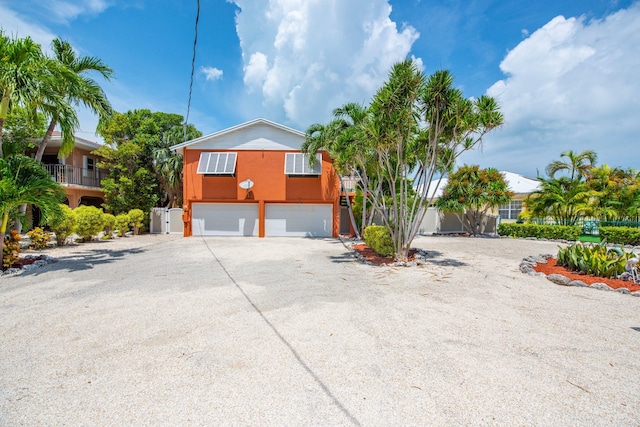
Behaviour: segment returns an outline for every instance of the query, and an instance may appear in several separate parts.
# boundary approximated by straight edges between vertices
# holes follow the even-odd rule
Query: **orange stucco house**
[[[62,143],[62,138],[59,131],[54,131],[45,149],[42,161],[44,166],[55,180],[63,186],[66,194],[65,204],[74,209],[80,205],[90,205],[100,207],[104,201],[104,194],[101,188],[101,181],[107,175],[107,171],[98,168],[97,164],[100,159],[91,153],[102,146],[98,143],[77,137],[75,137],[75,145],[72,152],[67,157],[59,158],[58,153]],[[26,154],[34,156],[36,150],[35,148]]]
[[[318,152],[314,165],[310,167],[308,155],[299,150],[305,139],[304,133],[265,119],[257,119],[173,146],[171,149],[181,154],[184,161],[184,200],[183,207],[184,235],[255,236],[261,237],[281,236],[338,237],[340,223],[340,184],[331,159],[326,152]]]

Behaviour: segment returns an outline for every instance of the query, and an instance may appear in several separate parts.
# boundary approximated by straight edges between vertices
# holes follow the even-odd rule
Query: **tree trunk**
[[[345,190],[345,195],[347,203],[348,210],[351,224],[356,234],[356,237],[359,241],[361,238],[355,219],[354,213],[353,212],[351,203],[350,198],[347,192]],[[339,176],[341,189],[344,189],[343,178],[343,177],[340,173]]]
[[[9,93],[5,92],[2,97],[2,99],[0,102],[0,158],[4,158],[2,143],[3,136],[2,132],[6,117],[7,117],[9,104]]]
[[[2,255],[0,255],[0,260],[2,260],[4,255],[5,242],[5,238],[8,221],[9,217],[8,212],[7,210],[3,215],[2,217],[2,221],[0,223],[0,239],[2,247]]]
[[[41,161],[46,147],[50,139],[55,128],[57,123],[55,119],[52,119],[48,128],[38,148],[35,158],[37,161]]]

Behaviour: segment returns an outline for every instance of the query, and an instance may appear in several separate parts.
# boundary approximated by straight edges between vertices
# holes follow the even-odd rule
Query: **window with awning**
[[[233,152],[202,152],[200,156],[197,172],[198,174],[213,175],[231,175],[235,174],[235,170],[237,157],[237,153]]]
[[[285,174],[288,175],[304,176],[309,175],[322,175],[322,157],[321,153],[316,153],[314,161],[312,165],[309,164],[309,154],[305,153],[285,153]]]

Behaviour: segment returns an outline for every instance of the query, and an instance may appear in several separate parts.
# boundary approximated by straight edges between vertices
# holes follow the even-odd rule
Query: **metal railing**
[[[47,170],[53,179],[57,182],[64,185],[76,185],[80,186],[100,188],[102,180],[106,177],[107,172],[103,170],[97,169],[92,170],[84,168],[68,165],[50,164],[48,165],[43,165]]]

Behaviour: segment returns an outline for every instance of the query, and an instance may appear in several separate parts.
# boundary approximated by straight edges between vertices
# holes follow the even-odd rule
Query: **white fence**
[[[182,218],[183,210],[179,208],[165,209],[167,208],[153,208],[150,213],[150,233],[155,234],[183,234],[184,230],[184,226]]]
[[[463,224],[458,216],[452,213],[444,213],[433,207],[429,207],[422,222],[419,230],[419,234],[424,235],[435,234],[462,233],[466,232]],[[493,235],[497,234],[497,226],[499,223],[499,217],[494,215],[486,215],[482,218],[484,229],[484,234]]]

